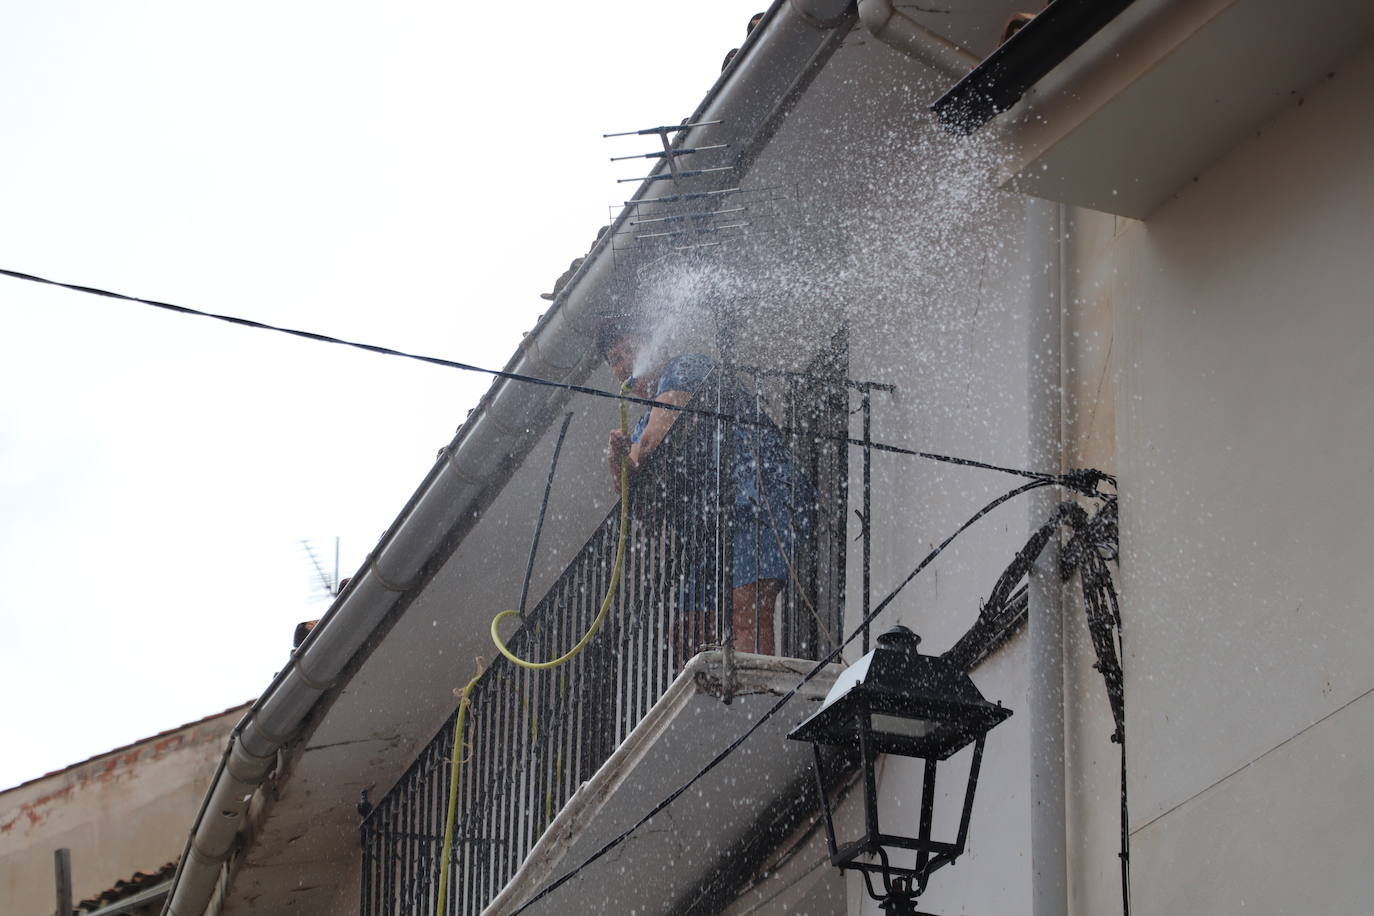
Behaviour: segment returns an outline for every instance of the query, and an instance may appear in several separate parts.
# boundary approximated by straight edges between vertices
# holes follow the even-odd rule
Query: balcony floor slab
[[[814,791],[810,748],[785,739],[789,729],[816,710],[843,666],[833,664],[804,685],[795,697],[728,757],[665,810],[596,862],[578,869],[586,860],[694,775],[798,683],[815,662],[735,652],[731,703],[724,704],[726,673],[722,651],[699,653],[599,770],[572,797],[528,855],[515,876],[484,911],[484,916],[508,915],[552,881],[577,868],[576,876],[523,912],[532,914],[657,913],[680,911],[691,904],[687,898],[705,885],[733,850],[795,800],[809,800]]]

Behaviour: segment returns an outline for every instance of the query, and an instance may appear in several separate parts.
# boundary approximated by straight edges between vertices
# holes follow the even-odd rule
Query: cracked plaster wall
[[[0,912],[10,916],[45,916],[54,910],[53,852],[60,847],[71,849],[74,900],[96,895],[138,871],[152,872],[180,857],[190,826],[228,735],[244,708],[240,707],[67,768],[0,793]]]

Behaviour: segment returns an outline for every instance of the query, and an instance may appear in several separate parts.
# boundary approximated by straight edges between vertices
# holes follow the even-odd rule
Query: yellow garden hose
[[[586,634],[566,653],[550,661],[536,662],[523,659],[512,653],[500,636],[499,625],[504,618],[519,615],[515,610],[502,611],[492,619],[490,630],[492,640],[502,655],[518,666],[534,670],[548,670],[565,664],[583,651],[601,628],[616,593],[623,571],[628,524],[628,505],[629,483],[628,460],[623,460],[620,469],[620,496],[619,533],[611,580],[597,615]],[[460,768],[463,762],[463,739],[465,720],[471,693],[481,676],[480,670],[459,692],[459,706],[451,758],[451,775],[440,867],[439,888],[435,914],[441,916],[444,912],[452,847],[453,830],[459,791]],[[628,405],[623,399],[620,403],[620,426],[622,434],[628,436]],[[628,380],[621,388],[622,395],[629,389]]]
[[[462,738],[467,708],[470,704],[469,697],[481,674],[479,673],[466,684],[459,692],[459,708],[451,757],[451,775],[440,870],[438,898],[435,911],[436,915],[444,913],[451,853],[453,829],[459,785],[459,774],[462,763],[462,755],[463,747]]]

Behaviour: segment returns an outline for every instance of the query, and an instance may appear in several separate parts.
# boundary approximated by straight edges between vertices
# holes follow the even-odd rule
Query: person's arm
[[[610,489],[617,496],[621,494],[621,468],[629,455],[631,444],[629,435],[617,427],[610,432],[607,453]]]
[[[649,415],[643,421],[645,425],[637,441],[631,444],[629,437],[617,430],[612,432],[608,446],[608,462],[612,480],[612,487],[618,494],[620,469],[625,462],[632,475],[661,443],[683,411],[661,408],[651,408]],[[694,391],[711,372],[713,365],[709,358],[700,354],[690,354],[670,360],[659,380],[659,391],[655,398],[658,402],[677,407],[685,407],[694,395]]]
[[[620,476],[621,466],[628,461],[628,470],[632,477],[637,472],[642,462],[657,448],[672,427],[681,411],[658,408],[652,408],[644,430],[637,442],[632,443],[628,434],[617,428],[610,432],[607,450],[608,465],[611,491],[618,495],[621,489]],[[692,399],[692,393],[683,391],[666,391],[657,396],[655,401],[684,407]]]
[[[654,450],[659,446],[683,411],[660,408],[652,408],[645,428],[638,441],[631,446],[628,453],[631,472],[635,472]],[[671,390],[660,393],[654,401],[684,408],[694,396],[691,391]]]

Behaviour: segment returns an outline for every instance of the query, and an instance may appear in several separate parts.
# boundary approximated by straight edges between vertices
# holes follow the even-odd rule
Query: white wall
[[[1122,534],[1136,912],[1365,913],[1374,882],[1367,860],[1374,845],[1374,795],[1367,784],[1374,737],[1370,545],[1374,543],[1374,312],[1369,277],[1374,205],[1374,127],[1366,115],[1374,101],[1374,49],[1366,49],[1214,166],[1144,223],[1117,235],[1100,256],[1111,263],[1120,387],[1117,415],[1123,499]]]

